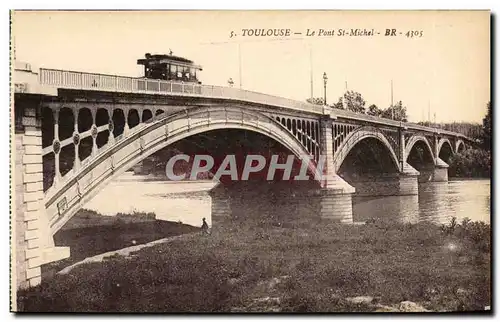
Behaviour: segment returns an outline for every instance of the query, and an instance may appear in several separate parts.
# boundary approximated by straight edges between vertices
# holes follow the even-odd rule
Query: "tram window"
[[[170,65],[170,73],[174,75],[177,73],[177,66],[175,65]]]

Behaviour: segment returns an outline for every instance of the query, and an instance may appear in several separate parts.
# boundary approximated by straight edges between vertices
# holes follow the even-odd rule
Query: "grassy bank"
[[[69,246],[71,251],[71,257],[67,259],[45,265],[42,268],[43,277],[51,277],[58,271],[68,266],[85,258],[114,250],[120,249],[137,244],[142,244],[159,239],[199,231],[199,228],[180,223],[161,220],[157,220],[155,214],[151,213],[142,213],[138,212],[130,214],[125,214],[119,213],[115,216],[104,216],[94,211],[83,209],[78,212],[63,228],[54,235],[54,241],[57,246]]]
[[[37,287],[19,293],[18,307],[25,311],[126,311],[149,312],[278,311],[293,312],[322,311],[371,311],[389,309],[402,301],[413,301],[432,311],[481,310],[490,303],[490,225],[465,221],[441,227],[425,223],[411,225],[379,222],[351,226],[320,222],[314,222],[280,225],[272,222],[228,223],[218,228],[210,235],[187,235],[177,240],[141,250],[131,257],[113,257],[100,263],[87,264],[77,267],[67,275],[59,275]],[[349,297],[367,296],[369,300],[355,302]]]

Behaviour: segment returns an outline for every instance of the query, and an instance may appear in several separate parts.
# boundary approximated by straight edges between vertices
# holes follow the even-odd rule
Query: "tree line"
[[[484,178],[491,177],[491,127],[491,102],[488,102],[487,107],[487,113],[483,119],[482,125],[479,125],[479,129],[475,129],[475,134],[470,136],[475,139],[478,144],[476,147],[469,148],[462,152],[454,155],[451,160],[449,170],[449,175],[459,177],[480,177]]]
[[[399,101],[392,105],[384,109],[372,104],[366,108],[366,102],[360,93],[348,90],[343,94],[345,95],[339,97],[337,103],[327,106],[334,108],[348,110],[357,113],[380,117],[383,118],[406,122],[408,118],[406,105],[405,107],[402,101]],[[305,101],[312,104],[325,105],[324,98],[309,98]]]
[[[408,122],[408,118],[407,109],[403,102],[399,101],[392,105],[384,109],[372,104],[366,108],[366,102],[360,93],[353,91],[346,91],[343,96],[340,96],[336,104],[331,105],[325,104],[329,107],[339,109],[351,111],[357,113],[369,115],[399,121]],[[465,122],[438,123],[427,121],[421,121],[416,124],[424,126],[438,128],[463,134],[474,139],[478,142],[482,142],[484,138],[485,132],[484,119],[483,121],[483,125],[475,123]],[[324,98],[309,98],[306,100],[308,103],[320,105],[325,105]],[[490,103],[487,104],[489,116],[491,114],[491,105]],[[491,121],[488,121],[489,130],[486,131],[491,131]]]

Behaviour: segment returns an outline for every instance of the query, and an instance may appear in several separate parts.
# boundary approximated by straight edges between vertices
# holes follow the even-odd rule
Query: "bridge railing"
[[[322,113],[324,107],[303,102],[285,98],[236,88],[169,81],[100,74],[41,68],[39,78],[40,84],[52,86],[60,88],[125,92],[167,95],[197,96],[202,97],[233,99],[267,105],[272,105],[280,107],[316,113]]]
[[[393,120],[370,115],[357,113],[350,111],[338,109],[333,109],[334,113],[337,117],[341,117],[351,119],[362,121],[367,121],[371,123],[377,123],[397,127],[405,127],[409,129],[415,130],[419,130],[455,136],[462,137],[460,138],[471,140],[473,140],[463,134],[437,128],[424,126],[413,123]]]
[[[200,97],[240,100],[268,106],[273,106],[321,114],[323,113],[323,106],[295,100],[237,88],[160,80],[101,74],[73,71],[41,68],[39,76],[40,84],[62,88],[88,90],[107,91],[168,95],[176,95]],[[403,126],[412,129],[451,135],[469,139],[464,135],[444,130],[367,115],[339,109],[332,109],[333,114],[340,117],[397,127]]]

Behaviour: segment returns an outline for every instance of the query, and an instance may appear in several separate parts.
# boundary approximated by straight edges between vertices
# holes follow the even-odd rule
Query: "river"
[[[353,218],[355,222],[364,221],[371,218],[387,218],[402,222],[409,222],[430,221],[436,223],[447,223],[452,217],[456,217],[460,222],[465,216],[475,221],[490,222],[490,180],[461,180],[444,183],[432,182],[419,185],[419,196],[359,197],[353,197]],[[151,212],[156,213],[156,218],[161,220],[178,221],[188,224],[197,226],[201,225],[202,217],[206,218],[209,225],[211,224],[211,200],[207,193],[215,184],[211,182],[188,182],[182,183],[176,182],[148,181],[143,177],[127,172],[105,188],[93,199],[84,206],[84,208],[94,210],[104,215],[112,216],[118,213]]]

